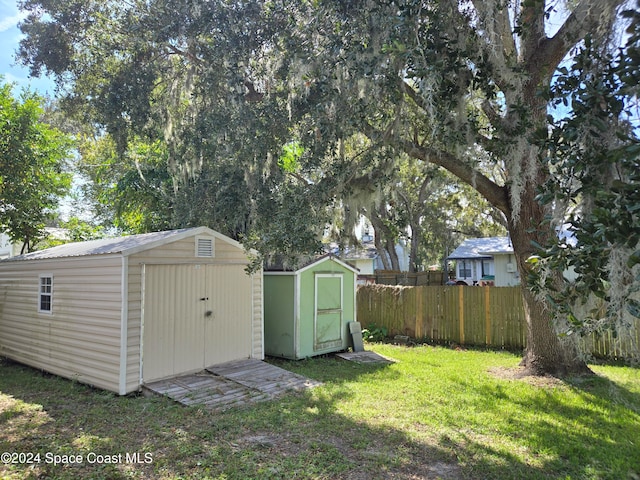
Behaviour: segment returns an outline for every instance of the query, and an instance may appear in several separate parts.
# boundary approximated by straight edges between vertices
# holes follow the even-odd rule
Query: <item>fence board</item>
[[[373,324],[386,327],[391,336],[402,335],[439,342],[450,342],[473,345],[487,345],[506,348],[521,349],[526,346],[526,326],[521,291],[520,287],[417,286],[363,285],[358,288],[357,297],[358,320],[365,328]],[[621,358],[637,358],[640,347],[640,320],[636,320],[627,333],[616,338],[609,332],[593,334],[582,340],[583,350],[598,357]]]

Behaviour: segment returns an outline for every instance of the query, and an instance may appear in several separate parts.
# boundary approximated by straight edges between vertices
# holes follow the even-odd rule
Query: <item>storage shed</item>
[[[193,228],[68,244],[0,261],[0,355],[49,372],[121,394],[137,391],[144,383],[196,371],[223,362],[246,358],[264,359],[263,341],[262,271],[249,276],[244,270],[250,260],[241,244],[206,227]]]
[[[267,269],[264,273],[264,316],[265,354],[292,359],[300,359],[332,352],[346,350],[349,346],[348,322],[356,321],[356,305],[357,269],[331,256],[323,256],[294,271]]]

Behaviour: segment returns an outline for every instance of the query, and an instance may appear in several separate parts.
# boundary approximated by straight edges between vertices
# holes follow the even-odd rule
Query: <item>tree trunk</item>
[[[370,216],[370,220],[374,229],[375,246],[378,253],[381,258],[383,265],[386,270],[400,270],[399,261],[395,247],[396,238],[391,231],[385,224],[380,214],[375,210]]]
[[[538,93],[539,87],[550,83],[550,74],[559,60],[551,58],[551,53],[539,47],[539,39],[545,37],[542,6],[532,4],[523,10],[523,19],[533,16],[522,39],[522,48],[528,79],[521,91],[515,91],[515,97],[523,100],[527,108],[528,127],[520,135],[528,141],[524,150],[516,149],[514,161],[519,162],[519,178],[511,178],[509,183],[510,203],[508,218],[508,227],[521,279],[525,316],[527,327],[527,344],[521,364],[528,374],[560,376],[591,373],[580,353],[576,335],[568,335],[566,320],[554,318],[553,309],[545,297],[536,295],[531,289],[529,277],[530,265],[527,260],[536,253],[534,242],[540,245],[546,245],[556,241],[556,232],[547,220],[547,210],[535,199],[539,188],[546,183],[549,173],[538,161],[538,148],[529,143],[535,131],[547,129],[547,101]],[[521,123],[520,113],[515,109],[510,111],[507,120],[513,124]],[[559,281],[563,272],[556,272]],[[513,205],[516,198],[519,206]]]
[[[419,244],[421,239],[422,231],[421,227],[417,226],[420,221],[412,223],[411,228],[410,249],[408,271],[411,272],[417,272],[418,268],[417,261]]]
[[[577,335],[562,335],[565,329],[554,320],[551,307],[546,300],[535,295],[530,288],[528,273],[531,267],[527,260],[535,251],[532,241],[542,244],[555,232],[545,229],[544,211],[535,198],[535,188],[530,186],[521,194],[521,206],[519,219],[515,220],[511,218],[509,222],[509,230],[521,280],[525,318],[527,327],[527,343],[521,366],[525,367],[525,374],[542,375],[548,374],[556,376],[577,375],[592,373],[581,356],[577,343]]]

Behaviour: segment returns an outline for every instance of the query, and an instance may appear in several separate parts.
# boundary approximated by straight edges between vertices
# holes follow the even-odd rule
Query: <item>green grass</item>
[[[277,365],[325,382],[323,386],[303,393],[220,413],[176,404],[165,398],[136,396],[121,397],[0,360],[0,451],[40,453],[42,462],[30,465],[0,464],[0,479],[49,478],[277,479],[449,478],[454,479],[640,479],[640,369],[617,366],[592,366],[598,376],[561,381],[556,379],[516,379],[509,377],[520,358],[509,353],[456,350],[430,346],[408,347],[377,345],[366,347],[398,361],[390,366],[359,365],[329,357],[294,362],[272,361]],[[88,463],[89,452],[114,458],[132,453],[149,454],[150,463]],[[83,463],[54,465],[44,461],[47,453],[61,455],[83,455]]]

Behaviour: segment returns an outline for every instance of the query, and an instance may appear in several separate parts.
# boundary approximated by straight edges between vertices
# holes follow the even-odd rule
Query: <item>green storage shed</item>
[[[346,350],[350,345],[348,324],[356,320],[356,294],[358,270],[332,256],[325,255],[294,271],[268,269],[264,271],[263,285],[264,291],[264,332],[265,354],[290,359],[300,359],[333,352]]]

